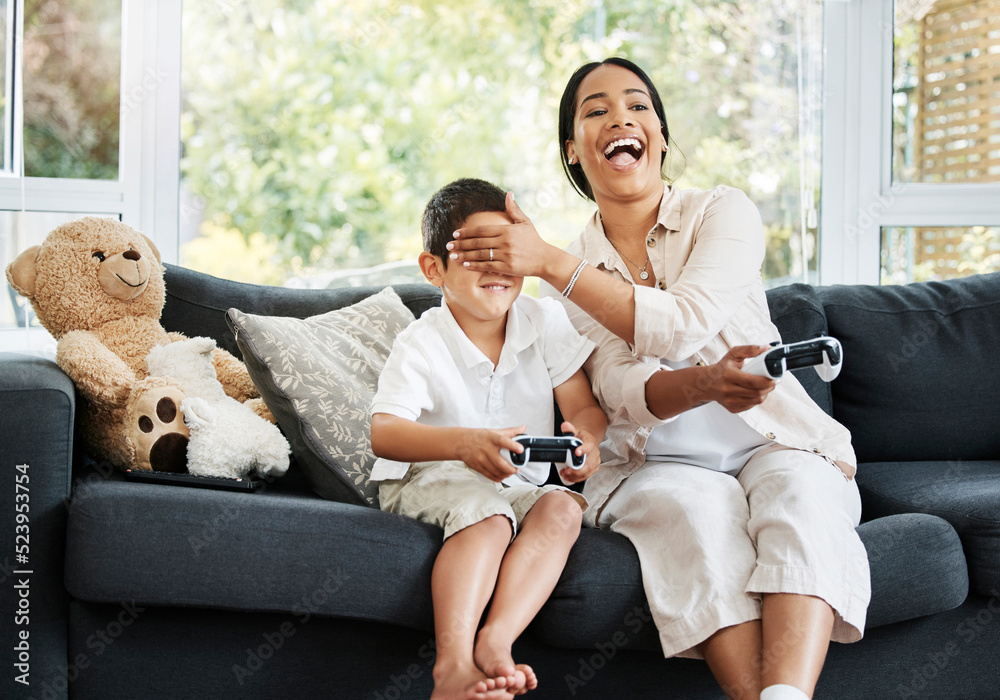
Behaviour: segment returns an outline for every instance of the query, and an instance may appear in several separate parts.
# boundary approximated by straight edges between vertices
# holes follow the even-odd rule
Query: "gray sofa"
[[[253,494],[132,483],[81,453],[74,435],[75,392],[68,378],[50,361],[9,353],[0,355],[0,511],[3,517],[0,649],[4,650],[3,698],[336,698],[386,700],[429,696],[434,649],[428,580],[442,533],[433,527],[367,507],[319,498],[298,467]],[[786,341],[830,333],[843,341],[846,362],[838,380],[827,386],[808,369],[800,377],[816,400],[854,433],[865,520],[858,530],[869,552],[873,593],[865,639],[854,645],[832,645],[816,696],[828,698],[1000,698],[1000,376],[994,358],[1000,345],[1000,273],[947,282],[892,287],[791,285],[768,292],[772,315]],[[536,698],[718,698],[722,695],[703,662],[661,658],[640,582],[637,556],[629,543],[614,533],[584,529],[552,598],[518,644],[516,656],[533,665],[541,681]],[[224,314],[231,306],[255,314],[306,317],[357,302],[377,289],[293,290],[233,283],[169,265],[163,325],[191,336],[206,335],[239,355]],[[440,302],[436,288],[405,284],[396,290],[415,314]]]

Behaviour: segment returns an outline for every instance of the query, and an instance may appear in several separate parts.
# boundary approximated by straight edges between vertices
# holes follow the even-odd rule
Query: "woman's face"
[[[573,136],[565,145],[567,157],[580,163],[599,204],[601,198],[627,199],[663,191],[660,171],[661,155],[665,144],[661,124],[654,110],[647,86],[640,78],[626,68],[606,63],[596,68],[583,79],[577,92]]]

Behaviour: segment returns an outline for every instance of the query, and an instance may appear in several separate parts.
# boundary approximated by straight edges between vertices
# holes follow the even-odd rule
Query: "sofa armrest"
[[[67,508],[65,504],[70,494],[73,460],[75,392],[72,382],[52,361],[20,354],[0,353],[0,529],[3,533],[0,555],[0,606],[8,622],[0,627],[0,647],[14,651],[14,676],[31,683],[7,682],[5,690],[13,693],[12,697],[66,697],[68,599],[63,580]]]

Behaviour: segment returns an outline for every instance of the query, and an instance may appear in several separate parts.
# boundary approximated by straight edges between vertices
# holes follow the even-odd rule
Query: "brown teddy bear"
[[[152,348],[185,339],[182,334],[166,332],[159,321],[166,297],[160,253],[149,238],[123,223],[110,218],[86,217],[61,226],[51,231],[41,245],[24,250],[6,269],[7,280],[15,290],[30,301],[40,322],[58,340],[56,362],[75,383],[82,398],[82,432],[90,453],[121,468],[185,472],[189,433],[179,407],[185,396],[178,383],[167,377],[150,377],[146,360]],[[211,355],[215,372],[226,394],[251,406],[255,412],[273,422],[273,417],[264,405],[243,363],[220,347]]]

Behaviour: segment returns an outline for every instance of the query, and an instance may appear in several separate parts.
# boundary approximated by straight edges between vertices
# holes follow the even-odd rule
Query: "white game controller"
[[[514,453],[505,449],[500,451],[506,459],[516,466],[522,466],[527,462],[551,462],[574,469],[581,469],[584,465],[586,456],[576,456],[575,449],[584,443],[580,439],[571,435],[555,437],[543,437],[520,435],[513,439],[524,447],[523,453]]]
[[[829,383],[837,377],[841,369],[843,358],[842,346],[836,338],[821,336],[814,339],[787,344],[778,344],[755,357],[749,359],[744,362],[742,370],[754,375],[768,377],[778,381],[784,376],[785,371],[813,366],[820,378]]]

